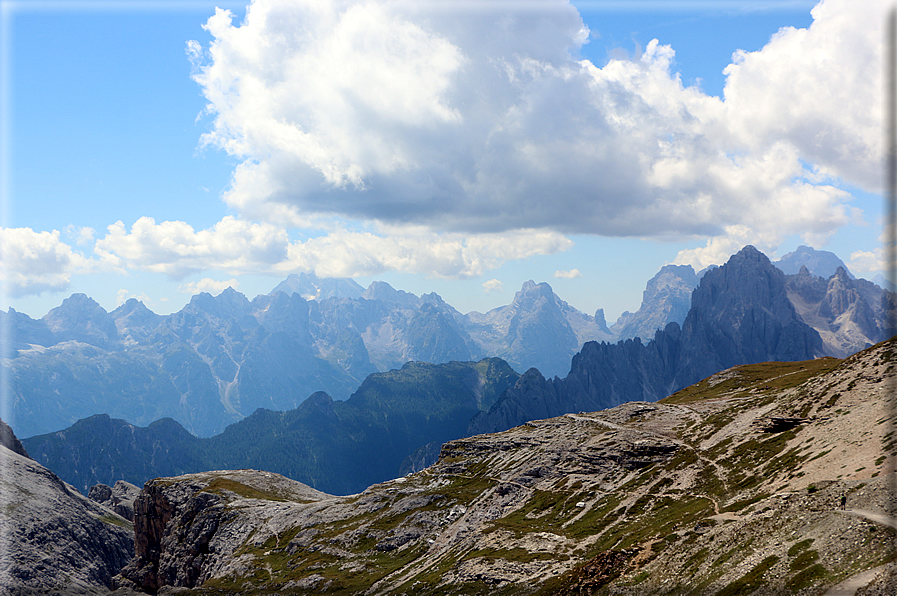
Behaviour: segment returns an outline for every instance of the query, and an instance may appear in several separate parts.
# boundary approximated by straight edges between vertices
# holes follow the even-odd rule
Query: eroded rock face
[[[893,324],[895,308],[894,295],[866,280],[853,278],[845,268],[840,267],[828,278],[813,275],[805,266],[797,274],[787,276],[786,283],[789,298],[804,321],[819,332],[823,340],[825,353],[837,357],[844,357],[887,338],[894,333]]]
[[[168,479],[159,479],[148,483],[134,502],[135,558],[122,570],[118,585],[133,585],[140,589],[154,592],[164,586],[195,587],[208,579],[215,573],[234,565],[239,569],[239,562],[226,559],[245,541],[248,532],[264,521],[265,509],[259,505],[270,505],[271,501],[316,502],[327,496],[302,484],[271,473],[247,470],[228,472],[217,472],[179,477],[173,482]],[[240,516],[232,507],[240,510]]]
[[[129,522],[111,510],[85,497],[45,468],[28,458],[0,444],[0,522],[3,526],[0,538],[0,594],[49,593],[71,594],[104,593],[111,587],[112,579],[133,555],[133,531]]]

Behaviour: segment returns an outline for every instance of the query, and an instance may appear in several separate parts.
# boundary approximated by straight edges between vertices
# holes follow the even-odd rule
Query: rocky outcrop
[[[155,481],[148,483],[135,502],[135,557],[121,572],[118,584],[154,592],[164,586],[196,587],[215,574],[225,574],[243,568],[239,559],[228,560],[247,538],[247,531],[254,531],[258,524],[267,524],[272,513],[279,519],[271,523],[272,530],[285,523],[284,514],[299,504],[317,503],[329,497],[300,483],[270,473],[247,470],[203,474],[181,477],[188,482]]]
[[[657,403],[632,402],[604,411],[537,420],[499,434],[482,435],[445,443],[436,465],[344,498],[325,495],[276,475],[250,470],[213,472],[157,479],[147,484],[136,505],[137,554],[122,573],[118,583],[154,592],[168,586],[190,593],[489,594],[580,594],[598,590],[608,595],[821,593],[849,576],[875,594],[890,594],[894,584],[882,575],[881,563],[892,558],[894,497],[891,492],[894,413],[885,407],[896,372],[892,356],[897,345],[892,340],[842,361],[828,358],[792,363],[762,363],[726,370]]]
[[[0,512],[0,595],[33,594],[81,594],[108,593],[113,577],[133,556],[133,531],[130,523],[111,510],[86,498],[47,469],[19,452],[8,449],[5,443],[0,446]]]
[[[140,492],[141,488],[122,480],[120,480],[115,483],[114,487],[110,487],[104,484],[98,484],[91,487],[88,494],[88,498],[114,511],[119,515],[132,523],[134,520],[134,502]]]
[[[30,457],[22,444],[16,436],[10,426],[0,419],[0,445],[17,454],[30,459]]]

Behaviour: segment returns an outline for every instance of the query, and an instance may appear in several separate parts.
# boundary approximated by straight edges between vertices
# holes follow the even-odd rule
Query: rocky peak
[[[127,341],[129,340],[133,343],[138,343],[143,340],[164,321],[164,317],[156,314],[146,307],[144,303],[132,297],[110,313],[114,321],[119,334]]]
[[[701,362],[700,376],[741,363],[761,362],[771,360],[802,360],[822,355],[822,341],[818,333],[803,322],[788,297],[784,273],[775,267],[765,255],[752,246],[746,246],[721,267],[706,274],[692,295],[692,307],[681,329],[692,351],[690,357],[693,362]]]
[[[682,324],[691,305],[691,295],[699,281],[691,265],[665,265],[646,285],[641,306],[636,313],[624,313],[611,329],[618,339],[625,339],[639,337],[646,339],[652,338],[657,330],[662,329],[671,322]]]
[[[0,444],[15,453],[27,458],[31,459],[24,447],[15,435],[11,427],[1,419],[0,422]]]
[[[368,300],[379,300],[386,303],[395,303],[407,308],[418,308],[420,299],[414,294],[401,290],[397,290],[387,283],[382,281],[373,281],[363,293],[361,297]]]
[[[42,319],[52,333],[56,342],[73,340],[103,348],[107,347],[118,339],[118,331],[113,318],[95,301],[82,293],[77,293],[64,300],[60,306],[50,310]]]
[[[88,498],[93,501],[102,505],[114,511],[119,515],[130,522],[134,522],[134,511],[133,504],[140,492],[140,488],[123,480],[118,480],[113,487],[103,484],[98,484],[91,487],[88,493]]]

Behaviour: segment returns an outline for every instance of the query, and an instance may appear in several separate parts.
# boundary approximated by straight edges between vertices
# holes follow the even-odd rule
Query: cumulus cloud
[[[232,279],[225,281],[217,281],[210,278],[204,278],[196,282],[189,282],[182,284],[178,287],[178,292],[194,295],[203,292],[207,292],[213,295],[219,294],[229,287],[236,289],[239,287],[239,283],[236,279]]]
[[[503,292],[503,283],[499,280],[493,278],[483,283],[482,286],[487,293]]]
[[[36,232],[27,228],[0,228],[0,255],[2,255],[2,267],[0,271],[8,295],[14,298],[46,291],[62,291],[69,287],[72,273],[89,267],[88,260],[59,239],[61,234],[57,230]]]
[[[218,10],[204,25],[214,38],[208,49],[192,41],[187,50],[214,121],[202,141],[239,159],[225,201],[246,217],[285,223],[323,214],[359,220],[421,225],[452,233],[495,233],[527,229],[679,239],[691,237],[730,238],[733,226],[748,231],[752,242],[799,233],[818,243],[851,219],[850,195],[838,189],[834,176],[867,189],[877,189],[881,154],[881,1],[826,0],[813,10],[814,23],[807,29],[782,28],[760,51],[735,53],[722,99],[683,85],[674,67],[674,49],[654,39],[635,60],[613,59],[601,67],[575,57],[589,33],[572,5],[551,0],[514,11],[504,2],[469,10],[419,2],[254,0],[241,24],[227,10]],[[292,258],[311,261],[323,240],[292,251]],[[399,260],[406,241],[387,249]],[[343,237],[330,240],[334,246],[349,242]]]
[[[536,230],[525,230],[496,234],[437,234],[422,228],[389,228],[389,235],[367,230],[332,229],[325,235],[300,241],[291,241],[284,230],[269,224],[250,223],[227,216],[210,229],[196,231],[185,222],[171,221],[157,223],[151,218],[140,218],[128,231],[122,221],[109,226],[106,236],[96,242],[94,251],[103,260],[122,268],[164,273],[176,279],[207,270],[220,270],[231,274],[258,273],[281,275],[296,271],[313,271],[322,277],[349,277],[393,271],[422,274],[430,277],[461,278],[477,276],[508,261],[540,254],[551,254],[569,249],[573,243],[561,234]]]
[[[286,259],[289,240],[286,231],[273,225],[247,222],[228,216],[209,229],[196,231],[187,223],[179,221],[167,221],[157,224],[151,217],[142,217],[135,222],[129,232],[121,220],[107,227],[107,236],[96,241],[94,252],[106,261],[123,267],[167,274],[176,279],[208,269],[216,269],[238,273],[248,273],[269,268],[271,264]]]
[[[555,271],[554,276],[556,278],[571,279],[583,277],[581,273],[578,269],[572,269],[568,271],[563,270],[559,270]]]

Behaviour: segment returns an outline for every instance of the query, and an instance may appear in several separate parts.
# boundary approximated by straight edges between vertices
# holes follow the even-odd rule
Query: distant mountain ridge
[[[600,308],[594,316],[581,312],[557,296],[547,283],[525,282],[510,304],[482,313],[460,313],[435,293],[418,296],[375,281],[366,290],[350,279],[322,279],[310,274],[291,275],[270,293],[251,300],[229,288],[217,296],[198,294],[179,312],[161,317],[133,298],[109,313],[86,295],[74,294],[38,321],[13,310],[0,314],[11,330],[13,354],[3,361],[12,383],[11,418],[22,437],[63,429],[82,419],[101,412],[142,426],[168,416],[196,435],[210,437],[259,408],[288,411],[319,390],[338,400],[347,399],[371,373],[399,368],[409,361],[440,363],[500,357],[522,372],[534,367],[547,378],[568,376],[573,358],[589,340],[611,343],[639,336],[644,345],[671,322],[683,327],[699,277],[690,266],[666,265],[647,283],[641,307],[608,327]],[[787,295],[805,321],[821,334],[826,354],[843,356],[888,337],[888,316],[895,311],[893,294],[850,276],[831,285],[831,295],[824,301],[815,281],[787,282]],[[799,257],[809,268],[831,264],[830,254],[803,247],[778,262],[790,262]]]
[[[24,439],[24,446],[38,460],[84,492],[97,483],[112,485],[119,479],[139,485],[153,477],[227,468],[254,468],[274,471],[336,495],[358,492],[373,483],[398,476],[404,459],[418,448],[434,440],[439,444],[463,435],[472,416],[489,408],[520,377],[504,361],[494,358],[475,362],[454,362],[436,365],[417,362],[407,363],[402,369],[370,375],[348,401],[335,401],[324,392],[316,393],[293,409],[282,413],[262,408],[211,438],[197,439],[172,419],[162,419],[142,428],[104,414],[81,420],[66,430]]]

